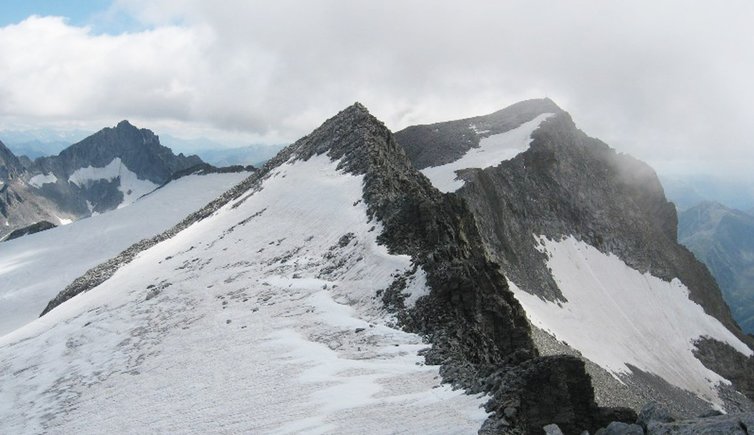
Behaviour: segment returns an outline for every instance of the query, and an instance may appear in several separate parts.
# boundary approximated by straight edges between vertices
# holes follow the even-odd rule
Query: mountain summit
[[[65,173],[70,174],[81,168],[88,167],[106,167],[117,157],[127,169],[137,174],[139,178],[147,180],[159,185],[169,180],[173,173],[203,163],[196,155],[187,157],[182,154],[175,155],[170,149],[160,144],[159,137],[150,130],[137,128],[124,119],[113,128],[105,128],[62,151],[58,156],[41,159],[37,161],[41,170],[49,172],[59,168]]]

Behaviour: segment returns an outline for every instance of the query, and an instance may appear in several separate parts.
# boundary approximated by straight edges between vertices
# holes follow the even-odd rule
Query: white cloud
[[[579,127],[618,148],[661,166],[682,156],[709,171],[728,171],[730,160],[754,162],[754,140],[746,128],[754,115],[750,102],[754,100],[754,42],[749,31],[754,4],[741,0],[718,4],[684,1],[619,3],[520,1],[507,2],[475,1],[280,1],[118,0],[111,11],[130,14],[152,30],[109,36],[70,26],[58,18],[34,18],[0,29],[0,57],[10,60],[0,71],[0,113],[4,123],[87,123],[95,128],[125,118],[178,135],[239,136],[271,141],[294,140],[343,107],[359,99],[392,128],[487,113],[524,98],[550,96],[573,115]]]

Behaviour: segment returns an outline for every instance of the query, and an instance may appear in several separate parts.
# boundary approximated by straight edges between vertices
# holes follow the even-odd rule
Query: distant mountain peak
[[[369,114],[369,110],[361,103],[357,101],[350,106],[343,110],[346,111],[354,111]]]
[[[23,168],[17,156],[0,141],[0,181],[6,181],[12,176],[14,176],[23,171]]]
[[[127,120],[122,120],[117,124],[116,129],[132,129],[137,128]]]
[[[382,122],[372,115],[364,105],[357,102],[342,110],[308,135],[293,144],[284,150],[268,163],[276,166],[293,157],[300,159],[307,160],[311,157],[325,153],[333,160],[341,159],[341,168],[355,174],[367,173],[376,155],[384,156],[403,167],[409,167],[410,163],[407,158],[403,149],[397,145],[390,131]]]
[[[557,105],[553,100],[546,96],[545,98],[531,99],[521,101],[513,104],[505,108],[488,115],[483,115],[474,118],[481,118],[493,116],[505,112],[511,113],[514,112],[529,112],[538,114],[549,113],[559,113],[565,111]]]

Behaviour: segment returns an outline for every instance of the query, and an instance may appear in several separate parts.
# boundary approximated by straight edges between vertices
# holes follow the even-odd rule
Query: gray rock
[[[604,435],[644,435],[644,431],[640,425],[634,424],[629,424],[621,422],[611,422],[604,431]]]
[[[515,416],[517,412],[516,408],[511,407],[507,407],[505,408],[504,408],[503,412],[506,418],[511,418]]]
[[[744,421],[752,421],[754,415],[750,414],[739,414],[735,415],[727,415],[697,419],[686,420],[669,423],[651,423],[647,429],[647,435],[684,435],[707,434],[737,434],[744,435],[748,433]]]
[[[550,424],[545,426],[544,425],[543,429],[546,435],[563,435],[563,433],[557,424]]]
[[[637,423],[644,428],[648,427],[650,423],[667,423],[675,421],[672,416],[663,406],[656,402],[652,401],[644,405],[639,413],[637,420]]]

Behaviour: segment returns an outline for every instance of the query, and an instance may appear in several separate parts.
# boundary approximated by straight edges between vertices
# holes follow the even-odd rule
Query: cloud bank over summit
[[[338,2],[333,0],[257,2],[232,1],[118,0],[93,16],[94,24],[87,27],[53,16],[34,16],[0,28],[0,56],[7,61],[0,71],[0,130],[44,127],[96,129],[125,118],[164,133],[239,143],[280,143],[294,140],[313,128],[323,117],[358,99],[396,131],[411,124],[435,122],[489,113],[522,99],[549,96],[574,116],[580,126],[619,149],[644,159],[665,172],[691,171],[746,176],[754,157],[754,147],[747,127],[754,114],[750,102],[754,100],[754,43],[748,30],[754,6],[745,0],[714,4],[639,1],[617,5],[588,2],[462,2],[438,1]],[[122,32],[102,32],[115,15],[139,24]]]

